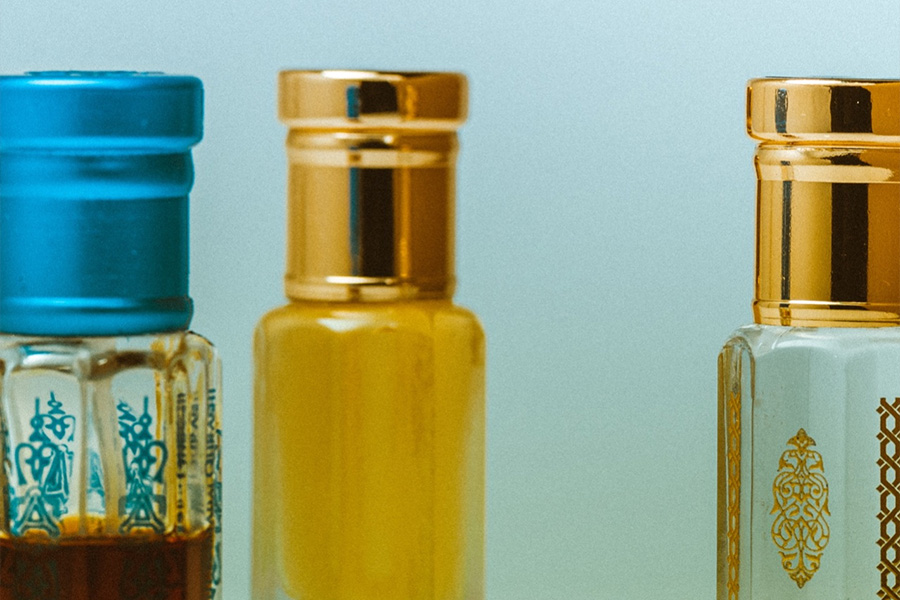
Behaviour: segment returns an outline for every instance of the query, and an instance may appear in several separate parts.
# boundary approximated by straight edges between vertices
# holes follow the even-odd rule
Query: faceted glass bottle
[[[257,329],[255,341],[256,376],[253,597],[262,600],[479,600],[483,598],[484,442],[484,337],[475,315],[452,303],[455,130],[465,117],[465,78],[454,73],[282,72],[280,83],[280,117],[288,124],[289,190],[287,294],[291,303],[264,316]]]
[[[748,126],[751,136],[761,141],[757,151],[757,269],[754,323],[736,331],[719,356],[718,599],[723,600],[863,600],[900,597],[900,245],[900,81],[866,81],[761,79],[749,82]]]
[[[193,311],[188,292],[188,194],[194,179],[190,148],[200,140],[202,129],[202,86],[197,78],[128,73],[54,72],[0,78],[0,419],[0,600],[124,600],[128,599],[193,600],[220,599],[221,510],[219,360],[209,341],[187,330]]]

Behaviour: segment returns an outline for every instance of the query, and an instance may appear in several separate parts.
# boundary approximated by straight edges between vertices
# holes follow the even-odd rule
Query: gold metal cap
[[[861,80],[765,78],[751,80],[748,85],[747,112],[747,125],[750,136],[758,140],[785,143],[791,142],[848,143],[859,145],[900,144],[900,80]]]
[[[454,287],[454,234],[456,131],[466,115],[466,78],[456,73],[409,73],[358,71],[287,71],[280,74],[279,114],[288,127],[287,150],[289,163],[286,292],[290,298],[321,300],[384,300],[451,297]]]
[[[370,128],[409,128],[452,131],[459,127],[467,116],[467,80],[460,73],[415,73],[338,70],[322,71],[284,71],[280,73],[279,88],[279,117],[290,128],[332,128],[347,129]]]
[[[756,149],[757,205],[756,282],[753,314],[758,323],[775,325],[851,327],[900,326],[900,81],[856,81],[793,79],[750,81],[748,89],[748,127],[751,136],[764,141]]]

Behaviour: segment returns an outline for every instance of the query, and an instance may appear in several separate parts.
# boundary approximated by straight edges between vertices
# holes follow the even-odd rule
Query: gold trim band
[[[880,562],[878,566],[881,586],[877,594],[878,599],[900,600],[900,566],[897,561],[897,557],[900,552],[900,437],[897,432],[900,427],[900,398],[895,397],[890,401],[882,396],[877,411],[879,416],[880,428],[877,438],[880,449],[880,456],[876,463],[880,473],[880,483],[875,490],[879,493],[880,509],[878,515],[880,534],[877,544],[880,551]]]

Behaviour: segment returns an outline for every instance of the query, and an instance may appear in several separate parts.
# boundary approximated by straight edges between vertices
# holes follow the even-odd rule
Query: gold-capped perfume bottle
[[[757,141],[757,225],[754,324],[737,329],[719,356],[718,600],[856,600],[900,597],[900,212],[900,80],[759,79],[750,82],[748,92],[748,131]]]
[[[454,304],[454,180],[457,140],[455,131],[466,116],[466,81],[462,75],[446,73],[392,73],[349,71],[287,71],[280,76],[280,117],[288,126],[289,187],[286,292],[290,303],[264,316],[255,336],[255,449],[253,597],[259,600],[474,600],[483,599],[484,441],[484,338],[474,314]]]

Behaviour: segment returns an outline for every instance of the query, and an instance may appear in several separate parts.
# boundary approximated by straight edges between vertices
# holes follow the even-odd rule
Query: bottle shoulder
[[[117,371],[132,368],[160,369],[177,362],[203,363],[218,366],[220,360],[217,350],[207,338],[190,330],[126,336],[106,337],[54,337],[0,334],[0,371],[32,369],[67,370],[88,374],[112,369]]]
[[[344,302],[292,302],[268,312],[262,317],[257,326],[257,335],[289,331],[316,330],[330,330],[336,333],[356,331],[392,329],[430,330],[441,329],[457,329],[468,330],[481,337],[483,333],[482,327],[476,315],[471,311],[448,300],[424,300],[420,301],[375,303],[371,302],[358,303]]]
[[[863,328],[859,327],[838,328],[816,327],[797,327],[750,324],[739,328],[726,340],[723,350],[740,348],[756,356],[784,350],[794,350],[802,348],[838,353],[844,353],[883,348],[900,349],[900,327]]]

